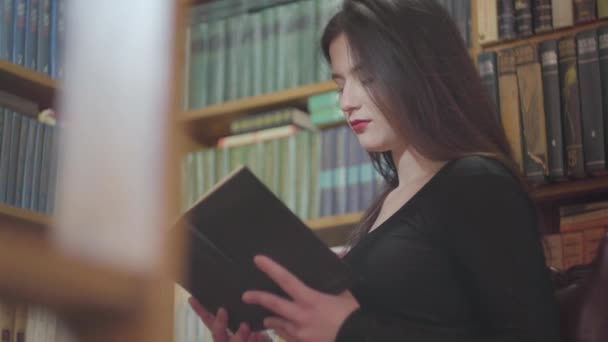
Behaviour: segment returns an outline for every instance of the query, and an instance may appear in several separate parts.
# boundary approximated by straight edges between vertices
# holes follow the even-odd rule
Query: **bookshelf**
[[[59,248],[54,230],[58,227],[54,217],[6,205],[0,204],[0,300],[34,307],[43,306],[52,311],[71,329],[78,341],[86,342],[141,341],[170,341],[173,334],[173,284],[180,271],[180,236],[166,236],[159,229],[152,234],[159,234],[158,259],[145,271],[137,271],[68,252],[66,248]],[[186,4],[182,2],[151,1],[141,8],[134,4],[124,5],[122,1],[111,0],[95,4],[80,5],[72,2],[66,2],[73,19],[104,18],[106,23],[121,30],[132,30],[129,21],[116,19],[118,12],[150,12],[139,20],[140,28],[157,28],[167,35],[151,35],[147,42],[156,46],[166,45],[162,52],[142,59],[138,66],[155,67],[159,75],[165,73],[168,85],[154,90],[167,100],[167,106],[152,109],[158,114],[167,114],[167,118],[156,127],[163,135],[161,153],[155,156],[162,171],[149,187],[163,191],[168,217],[177,210],[177,196],[173,190],[177,188],[177,156],[183,132],[177,129],[175,115],[180,101],[182,56],[185,22],[183,16]],[[59,96],[69,97],[70,93],[59,94],[58,82],[44,75],[2,60],[0,64],[0,89],[36,103],[42,108],[52,107]],[[80,35],[68,35],[70,46],[87,45],[82,51],[92,54],[96,49],[98,58],[108,55],[104,46],[93,47]],[[92,72],[103,66],[115,76],[119,69],[116,59],[103,60],[95,58],[96,62],[87,59]],[[137,41],[126,49],[118,49],[122,53],[128,50],[133,52],[133,57],[141,58],[144,49],[137,49],[143,42]],[[104,104],[125,103],[126,97],[107,98],[116,94],[118,88],[111,88]],[[77,28],[88,29],[100,21],[88,19],[78,22]],[[101,228],[97,221],[83,221],[82,228]],[[99,183],[95,181],[87,191],[95,193],[94,186],[103,186],[105,180]],[[83,78],[88,74],[81,69],[71,75]],[[113,215],[110,211],[98,208],[101,215]],[[91,100],[80,96],[79,101],[86,101],[91,109]],[[153,123],[143,122],[141,126],[151,129]],[[70,129],[79,132],[79,127],[71,122]],[[73,82],[71,88],[65,87],[69,79],[62,85],[62,89],[75,89]],[[147,92],[138,87],[134,94]],[[68,50],[73,58],[77,49]],[[88,247],[93,250],[99,247],[94,243]],[[107,159],[106,164],[121,163]],[[131,164],[142,165],[140,161],[134,160]],[[36,342],[30,336],[25,342]],[[144,78],[134,75],[139,82]],[[82,210],[73,206],[70,210]],[[125,41],[117,38],[116,43]],[[110,168],[118,165],[106,165]]]
[[[45,75],[37,72],[32,71],[4,60],[0,60],[0,90],[6,91],[24,98],[36,101],[42,108],[50,107],[53,105],[53,101],[57,86],[56,81]]]

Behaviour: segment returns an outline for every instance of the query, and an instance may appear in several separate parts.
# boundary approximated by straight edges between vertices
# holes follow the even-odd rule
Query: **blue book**
[[[9,170],[9,161],[12,148],[11,144],[12,142],[12,129],[14,117],[13,111],[5,108],[1,111],[4,118],[4,123],[2,129],[2,138],[1,142],[2,150],[0,154],[0,203],[7,203],[8,182]]]
[[[21,114],[14,112],[13,120],[11,130],[12,131],[11,138],[11,147],[9,155],[8,170],[8,182],[6,200],[7,204],[15,206],[15,204],[17,185],[17,178],[19,167],[19,151],[21,147],[21,129],[24,118]]]
[[[58,38],[58,0],[51,0],[50,5],[50,31],[49,54],[49,74],[52,78],[56,78],[57,72],[57,60]]]
[[[26,10],[27,0],[14,0],[13,7],[13,15],[14,19],[13,26],[13,37],[12,56],[11,61],[15,64],[25,66],[25,43],[26,21]]]
[[[39,0],[38,21],[38,26],[37,47],[36,51],[37,55],[36,70],[47,75],[50,75],[50,46],[51,4],[52,0]]]
[[[40,171],[42,158],[43,142],[44,125],[39,122],[35,122],[34,129],[34,144],[32,163],[32,172],[30,180],[29,178],[30,187],[29,202],[26,207],[31,210],[36,210],[37,206],[37,200],[39,196],[40,188],[39,190]]]
[[[21,127],[19,131],[19,139],[17,157],[15,179],[14,194],[14,198],[11,204],[17,207],[21,207],[24,182],[25,166],[25,158],[27,143],[27,137],[31,121],[31,119],[24,116],[22,116],[21,121]]]
[[[50,146],[49,167],[46,204],[45,211],[44,211],[47,215],[51,215],[54,211],[55,199],[55,192],[57,177],[57,169],[58,165],[57,148],[58,131],[56,126],[51,126]]]
[[[5,60],[10,60],[12,52],[13,20],[12,0],[0,0],[0,59]]]
[[[321,131],[321,138],[322,140],[320,169],[319,180],[320,206],[320,216],[323,217],[332,215],[333,211],[333,189],[334,185],[333,178],[333,161],[335,161],[335,149],[330,147],[335,146],[336,136],[336,128],[332,129],[328,129]]]
[[[33,70],[37,70],[37,46],[39,14],[39,8],[40,0],[27,0],[26,19],[25,46],[25,64],[26,68]]]
[[[35,128],[36,121],[29,118],[24,118],[22,125],[21,135],[21,143],[19,151],[19,160],[17,180],[17,184],[15,206],[27,209],[29,202],[29,198],[30,194],[29,189],[31,186],[32,160]]]
[[[361,148],[357,136],[352,132],[347,132],[346,141],[346,197],[346,212],[354,212],[359,211],[360,205],[360,188],[361,180],[359,171],[359,167]]]

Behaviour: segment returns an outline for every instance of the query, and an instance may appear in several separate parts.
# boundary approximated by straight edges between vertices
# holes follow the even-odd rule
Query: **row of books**
[[[184,105],[189,110],[240,98],[259,95],[330,79],[329,69],[321,54],[319,41],[322,31],[330,17],[336,12],[341,4],[341,0],[313,0],[283,1],[279,6],[277,1],[255,1],[247,2],[234,0],[219,2],[225,5],[202,4],[191,8],[186,48],[186,97]],[[465,40],[470,41],[470,0],[445,0],[440,2],[451,12],[462,31]]]
[[[320,126],[325,125],[329,125],[345,121],[345,117],[340,107],[339,100],[339,93],[335,91],[323,93],[314,95],[309,97],[307,101],[307,106],[311,121],[315,125]]]
[[[0,106],[0,203],[48,214],[53,213],[54,201],[56,170],[55,146],[56,140],[56,128],[24,115],[13,109]]]
[[[549,265],[559,269],[567,269],[573,266],[591,263],[598,252],[599,247],[607,232],[608,226],[608,201],[599,201],[560,207],[559,209],[560,215],[559,228],[557,232],[545,235],[544,240],[545,252],[548,264]]]
[[[0,329],[2,342],[71,342],[76,341],[75,337],[71,334],[65,325],[58,319],[57,315],[46,308],[13,303],[4,301],[0,303]]]
[[[501,40],[505,40],[528,36],[561,28],[589,22],[599,19],[608,17],[608,0],[484,0],[477,2],[478,34],[478,41],[483,44]]]
[[[365,210],[380,190],[382,182],[372,165],[371,161],[348,126],[344,125],[319,131],[302,129],[293,124],[225,137],[220,140],[217,148],[201,150],[187,154],[183,162],[183,210],[189,207],[223,177],[241,165],[247,165],[265,185],[296,214],[302,219],[336,215]]]
[[[53,78],[63,78],[63,66],[61,62],[61,52],[64,46],[65,26],[64,12],[65,6],[65,0],[0,0],[0,59],[6,60],[29,69],[48,75]]]
[[[589,175],[602,174],[607,171],[606,155],[608,150],[607,136],[605,130],[608,119],[608,101],[603,95],[608,89],[608,25],[555,39],[543,41],[538,44],[526,44],[497,52],[484,52],[478,56],[479,71],[484,83],[496,106],[496,112],[504,127],[515,156],[529,180],[540,183],[550,180],[560,180],[568,178],[582,178]]]

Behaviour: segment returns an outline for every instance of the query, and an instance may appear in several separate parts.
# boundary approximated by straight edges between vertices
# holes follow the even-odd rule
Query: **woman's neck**
[[[422,156],[411,148],[404,148],[400,150],[402,151],[394,150],[392,154],[393,160],[397,169],[397,174],[399,181],[398,188],[402,188],[421,183],[425,183],[429,180],[445,165],[445,161],[432,161]]]

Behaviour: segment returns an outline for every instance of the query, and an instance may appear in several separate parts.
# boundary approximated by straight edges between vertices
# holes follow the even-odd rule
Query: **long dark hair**
[[[446,10],[434,0],[345,0],[339,12],[330,20],[323,33],[321,46],[326,59],[330,64],[329,45],[341,34],[345,35],[349,43],[351,55],[361,71],[360,77],[374,80],[366,86],[369,94],[382,113],[406,140],[409,146],[425,158],[435,161],[446,161],[472,155],[479,155],[494,158],[506,166],[518,179],[522,178],[514,161],[509,144],[491,100],[487,95],[458,28]],[[387,194],[398,185],[396,166],[390,152],[369,153],[374,166],[385,180],[387,187],[365,213],[359,226],[351,236],[350,245],[355,244],[371,227]]]

